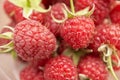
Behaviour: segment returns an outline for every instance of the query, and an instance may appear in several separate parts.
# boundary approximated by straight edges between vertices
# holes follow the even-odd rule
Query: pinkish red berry
[[[59,56],[54,58],[53,58],[46,64],[44,72],[44,76],[45,80],[78,80],[77,70],[72,61],[70,58],[63,56]]]
[[[65,41],[67,43],[73,48],[76,49],[82,48],[86,48],[92,40],[93,38],[95,27],[93,20],[89,18],[83,17],[73,17],[75,18],[71,18],[67,20],[62,24],[61,31],[61,36]]]
[[[79,74],[85,75],[87,77],[92,80],[107,80],[108,74],[107,68],[106,67],[104,63],[99,57],[93,56],[86,56],[82,58],[81,59],[78,65],[78,70]]]
[[[20,80],[44,80],[43,73],[41,70],[34,68],[32,66],[29,66],[25,67],[22,71],[21,69],[20,76]]]
[[[15,26],[14,37],[13,42],[14,40],[15,49],[18,55],[24,60],[28,61],[40,59],[44,59],[49,58],[51,54],[52,54],[56,47],[56,39],[55,37],[47,28],[37,21],[31,20],[25,20],[19,23]]]

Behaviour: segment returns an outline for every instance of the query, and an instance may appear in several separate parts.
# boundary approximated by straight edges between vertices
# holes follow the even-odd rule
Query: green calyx
[[[87,77],[87,76],[83,74],[79,74],[79,79],[82,80],[91,80],[91,79]]]
[[[13,38],[13,33],[14,29],[13,28],[8,26],[4,26],[4,28],[7,28],[11,30],[11,32],[7,32],[3,33],[0,34],[0,38],[5,39],[11,40],[10,41],[10,42],[6,44],[0,46],[0,53],[10,53],[14,56],[12,57],[16,57],[16,52],[14,50],[14,45],[12,40]]]
[[[64,19],[60,20],[56,19],[51,12],[51,15],[54,21],[58,23],[62,23],[66,21],[68,18],[72,18],[76,16],[83,16],[90,17],[93,13],[95,9],[95,5],[93,3],[93,6],[91,10],[89,6],[79,11],[75,12],[75,10],[73,0],[70,0],[70,2],[71,10],[68,9],[68,8],[64,3],[62,4],[63,6],[62,10],[64,14]]]
[[[92,52],[92,50],[86,49],[81,49],[76,51],[70,48],[68,48],[65,50],[64,51],[62,54],[69,57],[73,60],[73,63],[77,66],[81,57]]]
[[[23,8],[23,17],[27,18],[28,20],[29,18],[29,17],[32,13],[34,10],[39,12],[44,13],[50,11],[51,7],[47,8],[49,9],[45,9],[41,7],[40,8],[40,4],[42,0],[9,0],[10,2],[19,7]]]
[[[116,51],[115,47],[109,44],[102,44],[98,49],[98,51],[103,53],[103,60],[106,64],[108,69],[111,73],[115,80],[119,80],[115,73],[114,69],[113,68],[112,60],[111,56],[114,55],[115,55],[118,60],[118,66],[120,66],[120,61]]]

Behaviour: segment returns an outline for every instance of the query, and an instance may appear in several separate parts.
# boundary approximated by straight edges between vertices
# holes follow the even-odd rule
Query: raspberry
[[[120,4],[118,5],[117,5],[111,10],[110,14],[110,18],[113,23],[118,23],[119,25],[120,21]]]
[[[86,56],[84,57],[80,60],[80,61],[78,65],[78,70],[79,74],[82,74],[86,76],[90,79],[95,80],[107,80],[108,74],[107,70],[104,63],[103,62],[100,58],[95,56],[96,57],[92,56]]]
[[[20,80],[44,80],[43,73],[43,72],[39,70],[32,67],[32,66],[28,66],[24,68],[20,73]]]
[[[63,56],[60,56],[53,58],[47,63],[45,67],[44,74],[45,80],[78,80],[77,77],[77,70],[72,61],[70,58]]]
[[[103,0],[76,0],[76,5],[75,3],[76,10],[80,10],[89,6],[92,7],[93,4],[95,4],[95,10],[92,16],[94,19],[95,24],[97,25],[103,22],[104,19],[108,16],[109,12],[109,7],[108,3]]]
[[[18,8],[20,8],[16,6],[7,0],[5,0],[4,3],[3,8],[4,6],[4,9],[8,16],[14,18],[14,14],[16,9]]]
[[[88,46],[92,39],[94,34],[94,30],[95,28],[93,20],[89,18],[83,17],[73,17],[75,18],[71,18],[65,21],[62,26],[61,29],[61,36],[65,41],[66,42],[73,48],[76,49],[82,48],[86,48]]]
[[[47,28],[37,21],[31,20],[25,20],[19,23],[15,26],[14,37],[13,42],[14,40],[15,49],[18,55],[24,60],[28,61],[40,59],[44,59],[49,58],[53,51],[55,50],[56,46],[56,39],[55,37]]]
[[[47,28],[53,33],[55,34],[53,35],[59,36],[60,32],[60,29],[61,25],[53,20],[50,14],[53,14],[55,18],[60,19],[60,20],[64,18],[64,14],[62,10],[63,6],[61,3],[56,3],[58,4],[53,5],[51,11],[45,14],[44,22],[44,26],[45,24]]]
[[[114,45],[119,51],[120,49],[120,40],[119,39],[120,35],[119,30],[120,32],[120,26],[117,24],[102,24],[98,26],[97,25],[96,33],[94,37],[93,43],[91,43],[89,47],[95,51],[96,53],[98,49],[98,46],[99,48],[101,44],[104,44],[108,43]]]
[[[16,23],[18,23],[26,19],[26,18],[23,17],[23,9],[21,8],[19,8],[15,10],[15,16],[14,14]],[[34,11],[33,12],[30,16],[29,18],[33,20],[35,20],[41,22],[42,22],[44,17],[42,13]]]

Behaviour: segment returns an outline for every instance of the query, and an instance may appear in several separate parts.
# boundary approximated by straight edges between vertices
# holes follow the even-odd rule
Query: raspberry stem
[[[108,64],[108,68],[111,73],[115,79],[115,80],[119,80],[116,75],[113,68],[112,63],[111,55],[110,57],[109,55],[107,60],[108,60],[107,66]]]
[[[111,55],[114,54],[115,51],[112,45],[108,44],[105,44],[101,45],[98,49],[99,52],[103,52],[103,60],[107,65],[108,69],[111,73],[115,80],[119,80],[115,73],[115,72],[113,68],[112,60]]]
[[[70,4],[72,13],[75,13],[74,3],[73,0],[70,0]]]

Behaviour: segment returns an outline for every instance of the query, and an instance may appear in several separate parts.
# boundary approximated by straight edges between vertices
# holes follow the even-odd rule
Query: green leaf
[[[0,34],[0,38],[8,39],[12,39],[13,37],[13,33],[11,32],[7,32]]]

